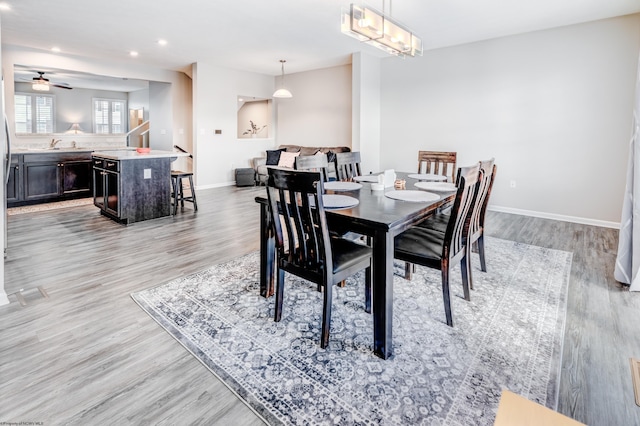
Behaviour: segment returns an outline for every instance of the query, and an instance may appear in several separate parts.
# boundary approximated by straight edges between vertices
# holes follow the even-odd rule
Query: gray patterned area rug
[[[473,256],[473,289],[470,302],[463,300],[459,267],[452,271],[452,302],[455,328],[445,325],[439,271],[419,267],[411,282],[394,276],[393,356],[384,361],[372,353],[372,317],[364,311],[364,287],[362,274],[349,279],[345,288],[335,287],[329,348],[319,348],[322,297],[314,285],[287,274],[282,322],[273,322],[274,298],[266,299],[259,295],[258,275],[259,253],[253,253],[195,274],[131,295],[138,304],[269,424],[319,425],[330,424],[492,425],[503,388],[552,408],[556,406],[566,306],[566,296],[572,257],[570,253],[491,238],[486,242],[488,273],[480,272],[477,254]]]

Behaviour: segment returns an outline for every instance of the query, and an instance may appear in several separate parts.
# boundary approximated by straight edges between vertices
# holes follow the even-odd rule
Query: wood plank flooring
[[[233,393],[140,309],[128,295],[132,292],[159,284],[258,249],[258,205],[252,200],[265,189],[230,187],[198,191],[198,212],[194,214],[188,204],[179,216],[121,226],[99,215],[95,206],[83,206],[9,217],[9,249],[5,264],[6,290],[10,294],[21,290],[27,305],[23,307],[10,295],[11,304],[0,308],[0,422],[39,421],[48,424],[143,424],[184,425],[189,424],[250,425],[263,423]],[[640,407],[635,406],[628,358],[640,356],[640,295],[630,293],[612,279],[618,232],[614,230],[500,213],[489,212],[487,235],[574,252],[558,410],[589,425],[640,425]],[[50,298],[43,298],[37,287],[44,287]]]

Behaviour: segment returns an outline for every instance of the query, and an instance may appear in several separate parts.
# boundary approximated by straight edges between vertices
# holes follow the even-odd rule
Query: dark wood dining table
[[[357,198],[359,202],[358,206],[342,209],[325,209],[329,227],[342,231],[349,230],[371,238],[373,254],[372,307],[374,342],[374,353],[385,360],[393,354],[392,337],[393,302],[393,274],[394,238],[411,226],[424,220],[444,205],[449,203],[455,198],[455,192],[432,192],[440,196],[432,202],[415,202],[395,200],[385,196],[386,192],[396,189],[392,186],[378,192],[371,189],[371,183],[361,182],[363,187],[354,191],[340,191],[339,194],[348,195]],[[275,279],[275,241],[270,223],[266,195],[254,198],[260,205],[260,230],[261,234],[260,249],[260,291],[262,296],[267,297],[273,296]],[[409,173],[397,172],[397,179],[405,179],[405,190],[419,190],[414,185],[418,180],[408,177]]]

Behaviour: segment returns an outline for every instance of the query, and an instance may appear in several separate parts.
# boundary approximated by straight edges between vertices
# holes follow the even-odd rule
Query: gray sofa
[[[345,152],[350,152],[350,148],[345,146],[331,147],[311,147],[295,145],[279,145],[278,150],[284,149],[288,152],[300,152],[300,156],[314,155],[319,151],[327,154]],[[252,166],[256,173],[256,184],[265,184],[268,178],[267,165],[267,156],[262,157],[257,157],[252,160]],[[336,178],[335,160],[335,156],[330,159],[329,178]]]

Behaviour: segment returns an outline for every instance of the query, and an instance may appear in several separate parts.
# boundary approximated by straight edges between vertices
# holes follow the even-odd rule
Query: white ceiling
[[[194,62],[206,62],[230,68],[272,75],[280,74],[279,59],[287,59],[286,72],[290,73],[349,63],[351,52],[363,51],[383,58],[385,54],[340,33],[340,14],[351,2],[340,0],[140,0],[134,1],[110,0],[99,2],[88,0],[6,0],[12,10],[1,12],[2,26],[2,43],[45,50],[58,46],[64,54],[128,63],[138,63],[176,70],[184,69]],[[416,32],[422,39],[426,49],[431,49],[640,12],[640,0],[537,0],[533,1],[501,0],[397,0],[392,3],[392,16]],[[382,10],[383,0],[372,0],[367,4]],[[138,50],[139,56],[133,59],[127,55],[130,50]],[[161,38],[169,42],[161,47],[156,41]],[[384,10],[389,11],[389,0]]]

